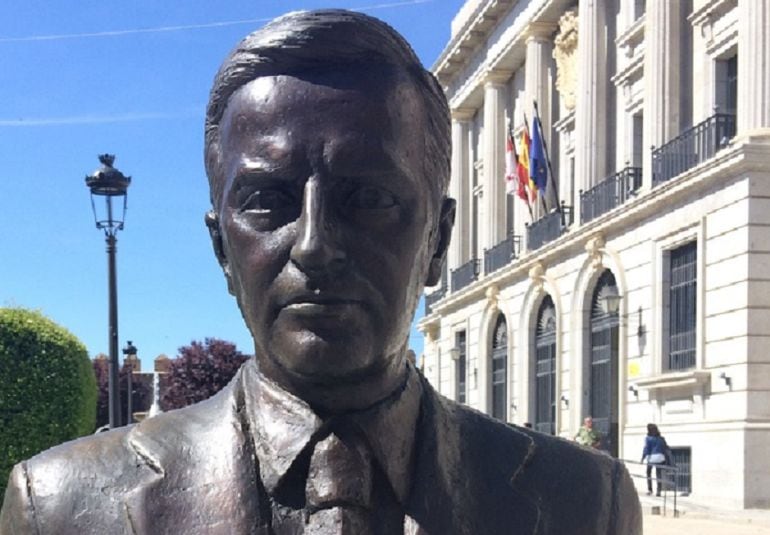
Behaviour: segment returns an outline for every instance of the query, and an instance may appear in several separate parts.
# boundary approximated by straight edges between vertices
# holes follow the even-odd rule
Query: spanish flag
[[[528,189],[533,202],[536,198],[536,187],[534,183],[530,178],[530,164],[529,160],[530,140],[528,130],[525,123],[525,128],[521,136],[518,154],[517,172],[519,183],[519,189]]]

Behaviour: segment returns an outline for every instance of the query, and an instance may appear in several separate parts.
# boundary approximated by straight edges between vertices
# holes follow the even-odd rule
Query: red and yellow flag
[[[531,200],[534,201],[536,197],[536,187],[534,183],[530,178],[529,166],[530,168],[529,156],[530,140],[528,130],[525,128],[521,136],[518,154],[517,172],[519,184],[519,191],[525,190],[529,190]]]

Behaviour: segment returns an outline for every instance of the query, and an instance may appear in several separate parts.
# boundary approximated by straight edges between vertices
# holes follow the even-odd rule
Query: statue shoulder
[[[641,510],[636,489],[626,468],[622,462],[599,450],[581,447],[566,439],[519,428],[533,439],[533,451],[524,468],[512,483],[522,492],[537,496],[546,521],[554,524],[546,533],[560,533],[559,529],[572,529],[576,526],[586,526],[586,533],[622,533],[632,535],[641,534]]]
[[[202,466],[220,461],[211,444],[237,443],[234,430],[237,422],[234,397],[227,386],[223,391],[206,401],[178,410],[160,414],[138,424],[80,438],[49,449],[17,465],[13,470],[0,519],[0,535],[26,533],[16,525],[24,524],[37,526],[30,533],[80,534],[85,533],[123,533],[115,527],[127,525],[126,508],[138,491],[162,480],[169,474],[180,474],[193,465]]]

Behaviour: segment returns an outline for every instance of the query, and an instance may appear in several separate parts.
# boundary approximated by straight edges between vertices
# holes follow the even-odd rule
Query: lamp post
[[[103,154],[98,157],[102,165],[93,173],[85,178],[86,184],[90,191],[92,208],[94,215],[96,227],[104,231],[107,245],[108,263],[109,324],[108,332],[109,340],[109,428],[121,427],[119,377],[116,266],[115,262],[116,250],[116,233],[123,229],[126,208],[127,190],[132,178],[127,177],[113,167],[114,155]]]

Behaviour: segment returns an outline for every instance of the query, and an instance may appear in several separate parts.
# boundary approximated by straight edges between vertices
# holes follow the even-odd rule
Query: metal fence
[[[521,236],[510,234],[507,238],[490,248],[484,250],[484,274],[487,275],[509,264],[511,261],[519,256],[520,252]]]
[[[732,114],[717,113],[698,124],[686,130],[682,134],[656,149],[652,150],[653,187],[671,179],[714,156],[718,150],[726,146],[736,131],[736,117]]]
[[[650,477],[653,488],[657,488],[659,482],[662,491],[659,496],[662,503],[662,512],[664,516],[667,515],[669,498],[673,503],[673,516],[679,516],[679,511],[677,505],[679,492],[677,485],[680,469],[677,465],[653,465],[653,469]],[[624,465],[626,466],[632,478],[636,480],[642,480],[646,484],[647,477],[646,472],[648,464],[627,460],[623,460]],[[657,477],[660,472],[660,478]]]
[[[627,167],[621,171],[607,178],[586,191],[580,193],[581,213],[581,222],[586,223],[626,202],[642,185],[642,169],[637,167]]]
[[[479,272],[479,259],[473,258],[451,272],[451,288],[452,292],[458,291],[476,280]]]
[[[559,211],[555,210],[528,225],[526,229],[527,235],[527,246],[528,250],[533,251],[558,238],[573,222],[573,210],[571,206],[566,206],[563,202]]]

